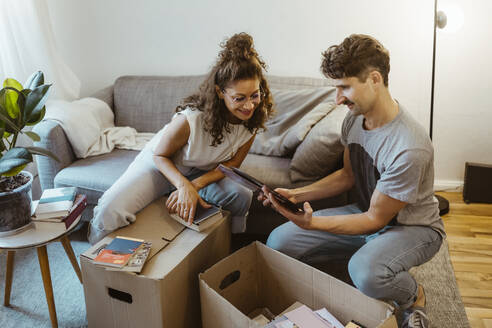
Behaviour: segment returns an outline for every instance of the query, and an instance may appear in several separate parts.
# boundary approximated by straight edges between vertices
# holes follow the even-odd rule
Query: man
[[[391,95],[388,89],[389,53],[376,39],[365,35],[350,35],[339,45],[332,46],[324,53],[321,68],[324,75],[333,79],[337,92],[337,104],[345,104],[350,109],[342,125],[341,141],[344,146],[343,168],[310,185],[295,189],[275,189],[295,203],[303,202],[304,212],[294,213],[281,206],[265,187],[259,198],[266,205],[270,204],[290,221],[275,229],[268,238],[267,245],[302,261],[312,263],[342,258],[350,258],[348,267],[351,278],[356,287],[369,296],[379,299],[392,301],[403,310],[403,327],[427,327],[428,321],[424,311],[425,301],[424,290],[407,271],[411,268],[430,260],[439,249],[445,234],[433,190],[434,173],[433,164],[433,148],[427,133]],[[348,190],[354,187],[357,195],[357,203],[337,208],[324,209],[314,213],[308,201],[334,196]]]

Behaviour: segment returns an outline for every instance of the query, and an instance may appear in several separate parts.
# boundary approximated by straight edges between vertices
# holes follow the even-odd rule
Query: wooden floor
[[[437,193],[450,201],[450,212],[443,217],[449,245],[451,258],[460,292],[472,328],[492,328],[492,204],[464,204],[461,193],[452,192],[440,192]]]

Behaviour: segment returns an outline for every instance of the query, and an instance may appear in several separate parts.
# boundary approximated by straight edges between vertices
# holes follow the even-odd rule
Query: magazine
[[[94,263],[101,265],[107,266],[111,266],[121,268],[125,266],[132,256],[136,253],[139,248],[141,248],[144,242],[143,240],[119,236],[117,236],[103,249],[102,249],[94,259]]]

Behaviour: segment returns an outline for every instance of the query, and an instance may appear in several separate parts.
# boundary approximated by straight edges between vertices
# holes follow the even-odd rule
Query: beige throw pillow
[[[342,123],[347,111],[346,106],[336,106],[332,111],[318,122],[311,129],[300,145],[297,148],[291,161],[289,173],[292,182],[311,181],[319,179],[327,175],[337,169],[341,164],[344,148],[340,141],[340,136]]]

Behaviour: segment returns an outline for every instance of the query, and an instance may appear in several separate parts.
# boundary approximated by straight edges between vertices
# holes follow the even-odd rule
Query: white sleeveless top
[[[195,109],[186,108],[186,109],[173,115],[173,119],[178,115],[186,115],[190,129],[190,134],[187,142],[181,149],[177,151],[173,157],[173,161],[181,173],[186,174],[191,168],[195,167],[199,169],[208,171],[214,168],[221,163],[230,160],[237,152],[240,147],[250,140],[253,135],[243,124],[230,124],[230,134],[223,130],[223,136],[222,143],[215,146],[211,146],[213,139],[212,135],[204,129],[203,111]],[[156,135],[151,142],[150,146],[153,153],[169,124],[166,124]]]

